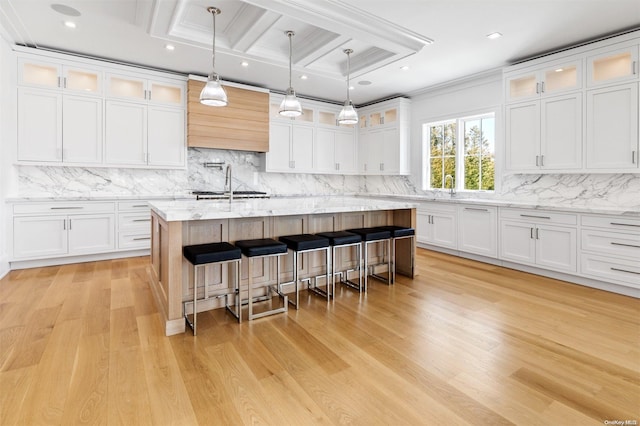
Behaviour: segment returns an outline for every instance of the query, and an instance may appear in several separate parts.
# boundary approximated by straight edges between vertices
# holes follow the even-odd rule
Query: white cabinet
[[[18,58],[18,85],[35,87],[47,89],[60,90],[85,94],[99,95],[102,94],[102,87],[103,75],[100,70],[68,61],[50,62],[30,56]]]
[[[314,149],[315,171],[319,173],[332,173],[349,174],[357,172],[356,160],[357,156],[356,149],[356,139],[353,131],[345,131],[337,129],[319,128],[316,131],[316,136]]]
[[[417,210],[417,242],[452,249],[457,249],[457,209],[455,205],[433,202],[422,203]]]
[[[637,42],[622,43],[628,45],[620,48],[603,48],[590,52],[587,58],[587,86],[592,87],[615,84],[638,79],[638,56],[639,54]]]
[[[577,219],[575,215],[549,212],[508,209],[502,209],[500,216],[500,258],[506,260],[574,274],[577,270]]]
[[[461,206],[458,207],[458,250],[494,258],[497,257],[497,237],[498,233],[497,224],[497,208],[490,206]]]
[[[509,73],[505,79],[505,90],[507,102],[518,102],[530,99],[536,99],[547,96],[554,96],[569,91],[575,91],[581,89],[582,85],[582,60],[579,58],[571,57],[525,71],[518,71],[514,73]]]
[[[407,98],[398,98],[362,108],[359,112],[360,118],[358,131],[359,159],[359,169],[362,174],[373,175],[405,175],[410,173],[409,162],[410,128],[409,124],[410,102]]]
[[[314,131],[313,127],[306,125],[296,125],[280,123],[272,123],[270,126],[270,146],[269,151],[266,156],[266,172],[280,172],[309,173],[313,171],[313,159]]]
[[[117,225],[118,233],[118,249],[124,250],[137,249],[150,249],[151,226],[150,209],[146,201],[122,201],[118,203],[118,221]]]
[[[639,123],[638,96],[638,82],[625,84],[596,89],[587,91],[587,115],[586,146],[587,168],[617,171],[637,171],[640,161],[638,157],[639,153],[638,127]]]
[[[186,84],[183,82],[175,82],[167,80],[155,79],[149,79],[148,77],[134,74],[122,74],[108,73],[106,78],[107,82],[106,96],[110,98],[115,98],[159,105],[172,106],[180,108],[184,106]]]
[[[14,205],[13,234],[13,257],[19,260],[100,253],[115,250],[115,224],[114,203],[33,203]]]
[[[580,248],[581,252],[580,271],[581,275],[635,288],[640,288],[640,219],[615,216],[589,215],[582,215],[581,220]]]

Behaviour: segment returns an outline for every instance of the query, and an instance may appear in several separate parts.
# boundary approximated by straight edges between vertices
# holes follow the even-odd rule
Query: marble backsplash
[[[259,190],[274,195],[367,194],[421,195],[438,198],[450,196],[444,191],[422,191],[418,184],[409,177],[399,176],[364,176],[268,173],[264,173],[264,154],[237,151],[202,149],[188,149],[188,165],[186,170],[158,170],[123,168],[100,168],[37,166],[17,166],[17,189],[9,196],[22,197],[77,197],[139,195],[165,195],[174,196],[187,195],[193,190],[222,190],[224,186],[226,165],[231,164],[234,190]],[[532,203],[607,206],[640,208],[640,174],[561,174],[557,175],[506,175],[502,177],[500,191],[493,193],[458,192],[457,198],[479,198],[513,200]],[[224,163],[222,169],[205,167],[203,163],[218,162]]]

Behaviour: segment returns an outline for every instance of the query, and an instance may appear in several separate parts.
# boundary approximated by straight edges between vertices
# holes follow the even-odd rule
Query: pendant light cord
[[[349,91],[350,81],[350,57],[351,51],[349,50],[347,50],[348,61],[347,66],[347,78],[346,97],[347,101],[350,101]]]
[[[292,37],[294,33],[290,30],[287,34],[289,39],[289,86],[291,89],[292,85]]]
[[[216,41],[216,18],[217,10],[213,9],[211,12],[213,16],[213,26],[212,47],[212,69],[215,73],[215,61]]]

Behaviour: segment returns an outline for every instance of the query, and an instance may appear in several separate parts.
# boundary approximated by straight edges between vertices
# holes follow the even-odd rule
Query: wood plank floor
[[[392,288],[372,279],[367,296],[342,287],[331,304],[314,295],[303,295],[302,309],[240,325],[221,309],[198,315],[199,335],[194,338],[190,333],[166,338],[147,283],[148,258],[137,258],[14,271],[0,281],[0,424],[107,425],[230,425],[253,424],[288,425],[322,424],[395,425],[475,424],[480,425],[603,425],[606,420],[640,420],[640,300],[419,249],[416,257],[420,276],[413,281],[401,276]]]

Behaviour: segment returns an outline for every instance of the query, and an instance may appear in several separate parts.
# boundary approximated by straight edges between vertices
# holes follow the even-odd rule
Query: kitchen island
[[[355,197],[328,196],[324,197],[290,197],[228,201],[161,201],[151,202],[151,259],[150,278],[151,288],[164,324],[166,336],[185,332],[184,310],[189,310],[191,305],[183,303],[193,298],[193,279],[189,265],[182,255],[182,247],[187,245],[259,238],[277,238],[284,235],[325,232],[373,226],[394,225],[416,227],[416,202],[370,199]],[[414,277],[411,241],[407,239],[397,241],[396,266],[397,274]],[[226,266],[210,265],[205,269],[210,293],[225,292],[230,272]],[[253,283],[275,283],[275,259],[271,258],[255,263]],[[322,255],[318,253],[308,253],[300,264],[302,277],[322,275]],[[355,267],[355,250],[344,250],[337,261],[340,270]],[[292,276],[290,255],[282,260],[282,282],[290,280]],[[220,299],[210,298],[197,306],[204,310],[223,306]],[[241,270],[241,287],[247,287],[247,265],[243,264]],[[382,253],[374,250],[371,259],[381,258]]]

